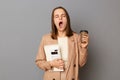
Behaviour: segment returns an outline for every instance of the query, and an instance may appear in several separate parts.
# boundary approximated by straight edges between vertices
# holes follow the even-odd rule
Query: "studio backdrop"
[[[70,16],[72,29],[76,32],[77,32],[78,34],[81,29],[86,29],[89,31],[90,39],[88,49],[88,59],[86,65],[82,68],[80,70],[80,76],[81,80],[119,80],[120,78],[120,24],[120,0],[0,0],[0,80],[42,80],[43,74],[43,70],[39,69],[36,65],[35,63],[35,59],[41,39],[43,35],[50,32],[51,30],[51,15],[52,9],[58,6],[61,6],[65,8],[68,12]]]

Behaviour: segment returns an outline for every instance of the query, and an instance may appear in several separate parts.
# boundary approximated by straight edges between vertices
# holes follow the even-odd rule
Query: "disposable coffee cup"
[[[83,43],[87,43],[84,41],[84,37],[87,36],[88,36],[88,30],[82,30],[80,31],[81,41]]]

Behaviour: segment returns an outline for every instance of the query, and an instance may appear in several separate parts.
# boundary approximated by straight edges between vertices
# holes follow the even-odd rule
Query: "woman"
[[[61,7],[56,7],[54,10],[53,8],[51,20],[52,24],[52,29],[51,33],[47,34],[42,37],[42,40],[39,48],[38,53],[36,57],[36,65],[41,69],[45,71],[44,76],[44,80],[78,80],[78,75],[79,67],[83,67],[86,62],[87,58],[87,52],[88,40],[88,36],[84,36],[82,40],[84,40],[84,43],[81,43],[81,39],[80,35],[79,35],[72,31],[70,23],[70,19],[68,13],[65,8]],[[67,44],[66,53],[64,52],[61,54],[67,56],[64,59],[64,56],[60,60],[60,58],[52,60],[53,61],[47,61],[44,49],[44,46],[48,45],[57,44],[59,44],[58,43],[60,39],[63,39],[63,42],[65,39],[65,43],[62,44]],[[52,71],[53,67],[60,69],[64,69],[64,71]]]

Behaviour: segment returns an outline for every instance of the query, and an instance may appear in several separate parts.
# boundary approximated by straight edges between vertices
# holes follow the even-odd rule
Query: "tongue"
[[[64,22],[60,22],[59,25],[61,27],[63,23]]]

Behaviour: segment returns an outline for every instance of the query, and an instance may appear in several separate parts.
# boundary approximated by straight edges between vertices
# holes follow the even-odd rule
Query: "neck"
[[[58,32],[58,37],[66,37],[66,32]]]

